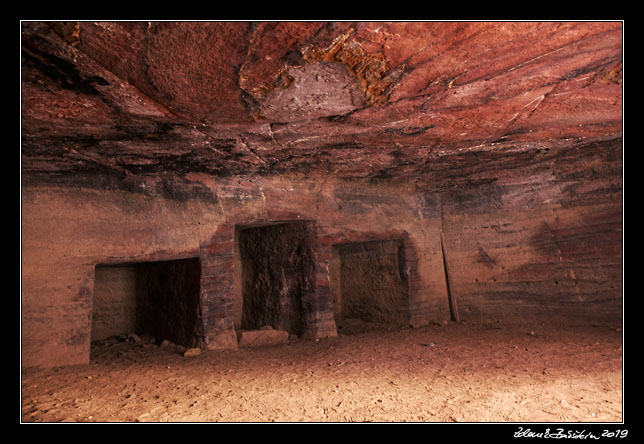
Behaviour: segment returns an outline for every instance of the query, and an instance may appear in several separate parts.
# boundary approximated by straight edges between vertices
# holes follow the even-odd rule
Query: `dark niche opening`
[[[238,228],[238,244],[241,267],[241,330],[253,330],[268,326],[274,329],[286,331],[293,335],[300,336],[305,332],[306,325],[304,301],[306,295],[314,291],[315,268],[311,246],[310,222],[296,221],[260,226]]]
[[[201,337],[199,325],[200,296],[199,298],[201,267],[198,258],[141,263],[96,266],[92,314],[91,341],[100,341],[110,337],[133,333],[152,337],[158,342],[165,339],[187,347],[200,347]]]
[[[408,285],[405,269],[405,259],[403,242],[399,240],[376,240],[371,241],[334,245],[330,269],[332,276],[332,288],[334,300],[334,314],[339,331],[345,334],[375,328],[406,325],[409,316],[408,299]]]

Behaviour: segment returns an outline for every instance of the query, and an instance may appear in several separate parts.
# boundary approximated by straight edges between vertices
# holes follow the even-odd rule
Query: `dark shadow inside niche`
[[[339,332],[345,334],[357,333],[365,330],[406,325],[409,315],[408,283],[405,271],[405,259],[403,242],[399,240],[376,240],[334,245],[331,268],[334,282],[332,283],[335,307],[334,314]]]
[[[201,335],[199,326],[201,265],[198,258],[183,259],[154,262],[108,265],[97,265],[95,271],[95,279],[92,309],[92,321],[91,338],[93,342],[132,333],[153,338],[158,342],[165,339],[187,347],[196,347],[201,345]]]
[[[137,295],[137,325],[140,330],[158,339],[167,339],[175,343],[189,347],[200,346],[199,322],[200,282],[201,269],[199,258],[138,264]]]
[[[291,335],[301,336],[306,330],[305,297],[315,290],[315,269],[311,245],[310,222],[295,221],[243,228],[238,230],[238,242],[241,267],[241,282],[242,302],[241,329],[251,330],[269,326],[274,329],[288,331]]]

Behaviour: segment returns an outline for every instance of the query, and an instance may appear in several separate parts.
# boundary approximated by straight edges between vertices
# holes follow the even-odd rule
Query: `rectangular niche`
[[[399,326],[407,323],[409,316],[409,294],[405,268],[404,246],[401,240],[377,240],[334,245],[332,249],[332,258],[329,267],[334,304],[334,316],[339,327],[351,319],[356,319],[369,323]]]
[[[304,299],[315,290],[315,271],[309,226],[310,222],[300,221],[291,221],[259,226],[238,226],[236,230],[237,260],[240,271],[237,276],[235,319],[236,327],[245,330],[259,329],[265,326],[270,326],[274,329],[288,331],[291,335],[301,336],[306,330],[306,317]]]
[[[103,266],[96,265],[92,315],[91,341],[96,341],[119,335],[132,333],[148,335],[160,341],[164,339],[189,347],[198,346],[201,340],[199,319],[200,299],[199,295],[201,268],[199,258]]]

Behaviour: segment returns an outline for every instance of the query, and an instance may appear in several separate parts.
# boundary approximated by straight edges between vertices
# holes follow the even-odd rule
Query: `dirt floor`
[[[596,327],[557,328],[536,325],[519,327],[491,324],[460,323],[432,324],[417,328],[375,330],[359,323],[345,326],[338,337],[316,341],[293,339],[282,345],[232,351],[204,351],[200,355],[188,357],[146,341],[133,343],[116,338],[93,345],[90,365],[43,369],[23,369],[22,374],[22,422],[440,422],[622,422],[622,333],[620,328]]]

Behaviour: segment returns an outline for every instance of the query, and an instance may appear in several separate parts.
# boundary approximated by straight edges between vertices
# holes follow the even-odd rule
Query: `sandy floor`
[[[384,331],[347,327],[339,337],[315,341],[292,339],[285,345],[233,351],[206,351],[197,356],[186,357],[152,344],[109,341],[93,346],[91,363],[87,365],[49,369],[27,369],[22,371],[22,422],[269,422],[455,422],[622,422],[622,333],[620,329],[607,327],[559,328],[536,326],[519,328],[494,324],[447,324]]]

